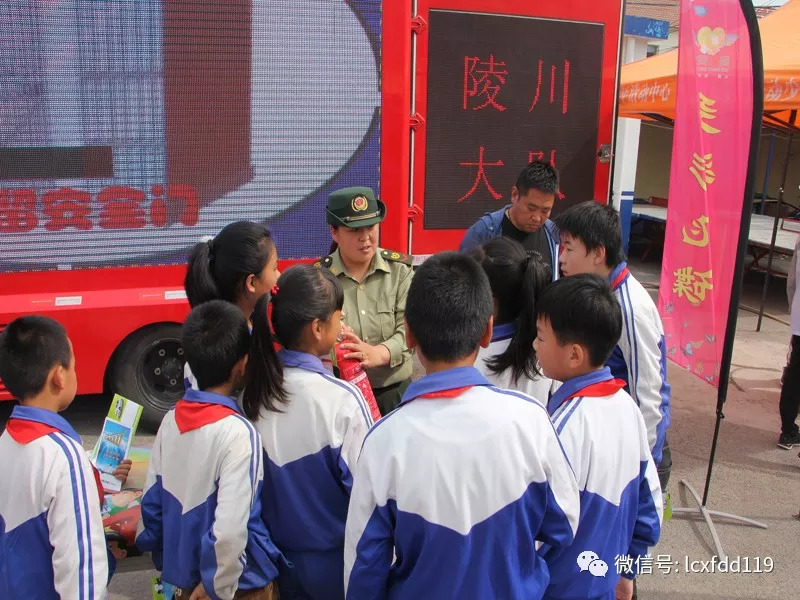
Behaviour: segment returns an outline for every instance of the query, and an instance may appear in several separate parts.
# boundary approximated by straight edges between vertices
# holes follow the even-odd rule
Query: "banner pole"
[[[723,406],[727,399],[731,364],[738,317],[738,307],[740,302],[745,258],[748,245],[752,208],[752,199],[754,190],[763,107],[763,70],[760,39],[757,23],[752,23],[750,16],[756,18],[750,0],[740,0],[740,5],[747,22],[750,40],[753,67],[752,71],[754,96],[748,169],[745,185],[732,289],[728,311],[728,316],[720,364],[720,375],[717,398],[716,421],[702,503],[707,506],[708,495],[721,422],[724,417]]]
[[[766,525],[737,515],[712,511],[707,508],[711,479],[721,424],[724,417],[723,408],[727,396],[738,315],[738,306],[740,301],[745,258],[749,235],[749,229],[758,155],[759,135],[762,120],[764,95],[763,60],[757,18],[751,0],[738,0],[747,25],[751,50],[753,86],[753,110],[748,163],[731,296],[720,365],[720,375],[717,398],[715,426],[702,501],[685,479],[680,482],[690,493],[698,504],[698,508],[674,508],[672,513],[685,514],[700,514],[708,525],[720,560],[727,560],[712,519],[715,515],[765,529]]]

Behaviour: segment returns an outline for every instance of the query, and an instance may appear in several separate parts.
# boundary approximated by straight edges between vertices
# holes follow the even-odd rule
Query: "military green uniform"
[[[328,268],[337,278],[344,288],[344,322],[351,327],[361,340],[370,345],[383,345],[390,351],[389,365],[369,368],[366,371],[382,414],[386,414],[396,407],[409,384],[412,373],[412,356],[406,345],[404,317],[406,300],[412,276],[412,256],[378,248],[363,281],[357,281],[347,270],[338,250],[317,262],[317,266]],[[328,222],[333,225],[356,228],[370,226],[382,220],[385,214],[385,207],[369,188],[348,188],[331,194],[328,204]]]

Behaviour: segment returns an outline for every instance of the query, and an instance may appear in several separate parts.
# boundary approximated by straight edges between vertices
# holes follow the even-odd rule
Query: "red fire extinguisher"
[[[376,421],[380,419],[381,415],[372,389],[365,371],[361,364],[358,360],[343,358],[349,351],[341,348],[341,343],[335,344],[335,354],[340,378],[358,387],[368,404],[373,420]]]

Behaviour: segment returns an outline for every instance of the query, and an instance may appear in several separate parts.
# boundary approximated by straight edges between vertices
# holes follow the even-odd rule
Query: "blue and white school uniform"
[[[648,442],[656,465],[660,465],[667,430],[670,423],[670,386],[667,381],[667,360],[663,326],[656,306],[649,294],[633,276],[624,261],[611,272],[609,279],[612,289],[622,309],[623,326],[620,341],[606,364],[613,375],[626,383],[626,390],[640,408],[647,428]]]
[[[560,385],[544,375],[532,379],[527,377],[523,374],[518,380],[514,381],[512,369],[507,369],[500,373],[494,373],[488,366],[488,361],[504,352],[509,346],[516,331],[516,326],[513,322],[494,326],[491,344],[486,348],[480,348],[475,365],[491,384],[503,389],[515,390],[531,396],[546,405],[552,391]]]
[[[581,496],[579,525],[574,541],[566,551],[542,547],[540,552],[548,562],[551,579],[545,598],[552,599],[580,598],[613,600],[618,579],[616,567],[617,557],[629,556],[634,560],[647,554],[648,549],[658,543],[662,518],[662,498],[656,468],[651,456],[643,417],[628,393],[623,390],[624,382],[614,379],[608,367],[567,381],[553,396],[548,407],[559,438],[574,470]],[[589,552],[606,565],[607,573],[599,575],[603,569],[592,568],[587,559],[581,570],[579,556],[587,557]]]
[[[193,374],[189,365],[187,361],[184,366],[184,384],[185,390],[193,389],[198,391],[199,387],[196,378]]]
[[[344,597],[343,570],[344,530],[353,479],[353,470],[372,419],[368,405],[358,388],[333,376],[319,358],[310,354],[283,349],[278,353],[284,369],[284,385],[288,395],[288,404],[279,406],[282,412],[262,411],[256,423],[262,439],[265,452],[265,483],[262,496],[264,518],[276,543],[295,567],[279,580],[282,598],[310,598],[326,600]]]
[[[494,388],[474,367],[461,367],[429,375],[410,385],[399,408],[379,421],[369,432],[357,466],[347,522],[345,548],[345,578],[348,599],[400,598],[405,599],[540,598],[548,583],[548,567],[534,550],[539,541],[560,549],[571,544],[578,523],[579,497],[574,476],[543,405],[522,393]]]
[[[237,589],[248,590],[263,588],[278,576],[277,565],[284,560],[272,541],[262,520],[260,495],[263,482],[263,466],[260,436],[255,428],[242,414],[235,400],[218,394],[190,389],[172,411],[165,415],[153,446],[142,503],[142,516],[136,541],[140,550],[152,552],[154,564],[162,573],[163,581],[184,589],[192,589],[201,581],[209,596],[223,600],[231,600]]]
[[[108,558],[100,507],[101,494],[95,473],[78,435],[63,417],[49,410],[19,405],[14,408],[0,439],[0,584],[0,598],[23,598],[77,600],[91,600],[105,598],[109,574]]]

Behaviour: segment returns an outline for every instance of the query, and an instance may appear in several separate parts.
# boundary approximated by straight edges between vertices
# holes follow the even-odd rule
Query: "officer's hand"
[[[346,349],[350,346],[356,345],[365,343],[355,333],[353,329],[345,325],[342,326],[341,337],[345,343],[342,344],[342,348]]]
[[[373,346],[364,342],[353,333],[342,334],[346,342],[341,344],[342,349],[351,351],[343,357],[349,359],[358,360],[364,368],[369,368],[387,365],[390,361],[391,357],[389,350],[384,345]]]

